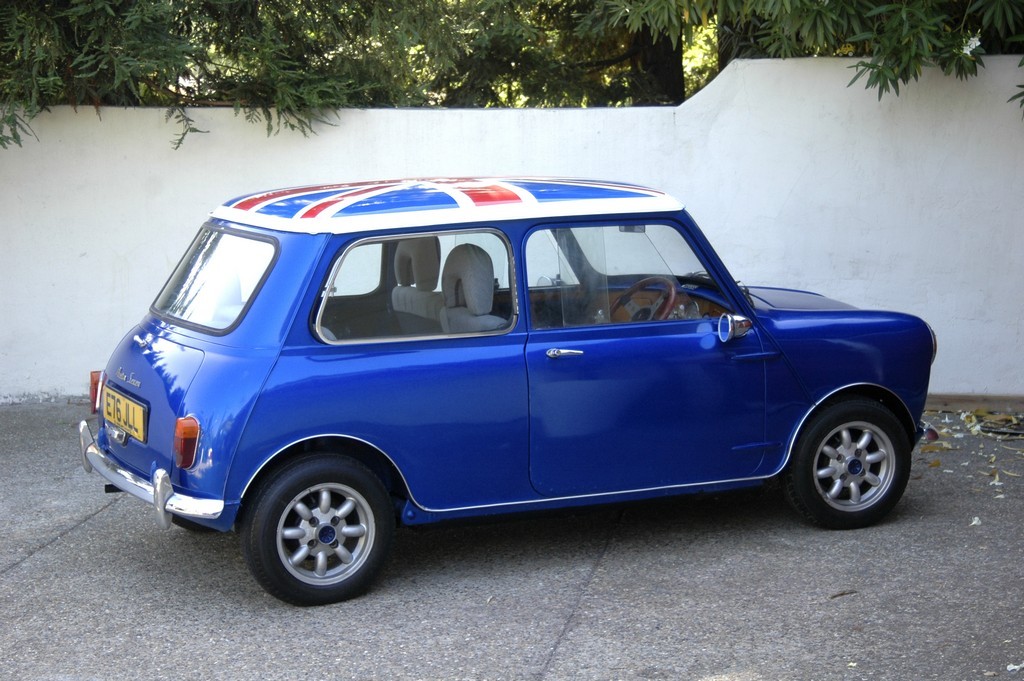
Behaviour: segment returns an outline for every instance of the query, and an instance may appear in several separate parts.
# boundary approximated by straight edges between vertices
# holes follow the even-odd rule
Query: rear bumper
[[[197,498],[174,492],[167,471],[163,469],[157,469],[153,474],[152,480],[147,480],[124,468],[102,451],[96,443],[87,422],[83,421],[79,424],[80,441],[83,467],[88,472],[96,472],[117,488],[155,507],[159,527],[166,528],[170,527],[172,514],[190,518],[217,519],[224,510],[224,500]]]

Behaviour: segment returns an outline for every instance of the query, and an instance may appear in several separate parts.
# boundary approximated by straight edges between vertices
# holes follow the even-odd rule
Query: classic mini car
[[[324,604],[360,595],[381,570],[398,524],[417,525],[464,517],[606,503],[753,486],[775,477],[800,516],[829,528],[857,528],[877,522],[897,504],[907,483],[936,347],[929,325],[907,314],[860,310],[814,293],[739,285],[679,201],[659,191],[627,184],[525,177],[489,179],[425,179],[308,186],[241,196],[213,210],[142,320],[121,340],[103,372],[94,372],[96,435],[86,421],[80,427],[84,468],[155,507],[159,525],[240,532],[242,552],[256,580],[271,594],[296,605]]]

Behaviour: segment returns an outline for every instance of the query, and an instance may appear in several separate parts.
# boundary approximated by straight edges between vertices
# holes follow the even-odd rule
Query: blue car
[[[93,383],[97,420],[79,425],[84,467],[104,477],[109,491],[124,491],[154,506],[160,526],[239,532],[243,555],[255,578],[271,595],[301,606],[345,600],[365,592],[380,572],[398,525],[419,525],[459,518],[627,501],[755,486],[775,477],[799,515],[822,527],[859,528],[879,521],[895,506],[907,485],[936,346],[931,327],[914,315],[861,310],[814,293],[738,285],[679,201],[660,191],[633,185],[570,179],[520,177],[418,179],[299,187],[242,196],[214,209],[140,323],[127,333]]]

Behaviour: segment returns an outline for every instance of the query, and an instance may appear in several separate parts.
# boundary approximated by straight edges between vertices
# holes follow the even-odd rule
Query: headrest
[[[494,285],[493,264],[490,257],[484,249],[473,244],[463,244],[454,248],[447,258],[442,276],[442,291],[446,308],[465,307],[475,316],[490,314],[493,305]]]
[[[395,270],[398,284],[402,286],[415,286],[418,290],[433,291],[437,288],[440,265],[440,245],[437,237],[420,237],[400,241],[396,249],[395,258]]]

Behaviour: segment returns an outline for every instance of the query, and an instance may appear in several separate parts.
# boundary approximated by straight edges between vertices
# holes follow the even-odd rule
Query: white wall
[[[209,209],[228,198],[250,191],[311,182],[431,175],[556,174],[638,182],[666,189],[683,200],[739,280],[813,289],[858,305],[911,311],[927,319],[939,333],[940,354],[933,373],[932,393],[1024,395],[1020,354],[1024,333],[1020,310],[1024,280],[1024,124],[1019,107],[1005,102],[1024,78],[1015,57],[991,57],[980,76],[965,83],[928,71],[897,99],[847,85],[852,61],[839,59],[735,62],[705,90],[678,108],[559,110],[346,110],[311,138],[288,132],[271,137],[224,109],[195,110],[197,124],[211,133],[192,136],[178,152],[170,147],[175,131],[162,110],[54,109],[31,122],[39,138],[0,153],[0,402],[85,392],[88,369],[101,368],[114,344],[142,315]]]

